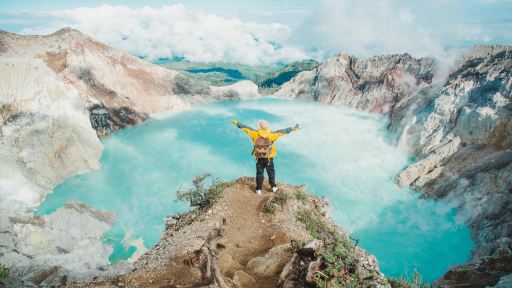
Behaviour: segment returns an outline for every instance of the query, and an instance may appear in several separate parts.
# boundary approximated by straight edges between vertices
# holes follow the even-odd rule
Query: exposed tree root
[[[171,288],[208,287],[213,288],[216,284],[221,288],[228,288],[222,276],[218,267],[216,258],[219,253],[219,250],[225,248],[225,246],[217,241],[228,233],[228,229],[226,225],[226,220],[224,217],[222,226],[213,230],[209,233],[205,242],[200,248],[200,249],[193,252],[188,252],[188,259],[184,259],[184,265],[201,269],[204,279],[203,281],[191,283],[183,285],[170,285],[159,287],[162,288]]]

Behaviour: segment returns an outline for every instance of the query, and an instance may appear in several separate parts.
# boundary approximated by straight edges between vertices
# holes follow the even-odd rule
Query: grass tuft
[[[306,205],[308,204],[308,197],[307,193],[301,190],[296,190],[295,194],[295,198],[299,201]]]

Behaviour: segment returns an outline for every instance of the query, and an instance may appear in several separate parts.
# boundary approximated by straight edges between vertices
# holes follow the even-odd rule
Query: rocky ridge
[[[433,287],[483,287],[496,285],[502,277],[512,272],[511,215],[509,211],[512,206],[512,120],[512,46],[475,45],[461,50],[451,66],[443,65],[443,61],[430,57],[416,59],[407,54],[377,56],[361,60],[344,53],[333,56],[315,70],[301,73],[284,85],[273,95],[285,98],[303,98],[334,105],[342,105],[374,113],[386,114],[390,116],[389,130],[397,134],[397,145],[409,150],[416,161],[396,176],[396,183],[403,187],[411,185],[412,189],[424,192],[422,197],[452,203],[459,208],[458,215],[471,229],[471,236],[476,245],[472,253],[473,259],[461,265],[453,265],[446,274],[433,283]]]
[[[33,209],[43,201],[45,196],[66,179],[99,168],[99,161],[104,147],[99,140],[120,129],[145,123],[150,120],[150,114],[167,110],[177,110],[210,102],[258,96],[257,87],[248,80],[226,87],[212,87],[176,72],[151,64],[125,52],[95,40],[73,29],[66,28],[46,36],[26,36],[0,31],[0,113],[0,207],[3,215],[15,216],[24,214]]]
[[[228,234],[219,241],[226,246],[219,255],[218,265],[229,288],[305,287],[304,279],[297,279],[296,271],[303,269],[307,263],[300,264],[297,257],[292,252],[290,239],[303,240],[310,244],[306,247],[319,247],[323,245],[322,241],[315,240],[303,224],[297,218],[300,211],[323,213],[323,221],[343,237],[348,237],[345,229],[337,226],[335,222],[329,215],[333,208],[326,197],[321,198],[307,194],[307,200],[299,201],[295,197],[296,190],[304,191],[304,187],[278,183],[278,187],[289,196],[288,200],[277,208],[275,213],[265,212],[264,205],[273,193],[268,183],[263,186],[263,196],[254,193],[255,177],[241,177],[223,192],[222,197],[213,207],[195,210],[175,217],[171,216],[164,218],[166,226],[160,237],[162,239],[139,258],[134,264],[135,271],[129,274],[113,277],[104,277],[88,283],[77,284],[72,287],[159,287],[172,284],[179,285],[201,280],[202,275],[199,269],[185,266],[182,262],[189,257],[187,252],[196,250],[203,244],[209,231],[221,225],[223,218],[227,219]],[[356,247],[359,263],[358,269],[361,275],[377,275],[373,281],[378,288],[390,287],[379,270],[377,259],[360,247]]]

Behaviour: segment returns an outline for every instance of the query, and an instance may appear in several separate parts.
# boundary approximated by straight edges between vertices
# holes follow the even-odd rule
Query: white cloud
[[[61,10],[49,12],[26,12],[39,17],[53,17],[57,20],[45,26],[23,29],[22,34],[50,34],[63,27],[72,27],[101,41],[151,61],[160,58],[183,57],[191,61],[200,62],[208,62],[217,61],[234,62],[252,65],[294,61],[312,57],[299,46],[284,45],[290,33],[290,27],[279,23],[261,24],[253,22],[243,22],[236,18],[229,19],[198,10],[194,11],[188,10],[181,4],[171,6],[164,6],[158,9],[147,7],[133,9],[125,6],[113,6],[105,5],[95,8],[84,7],[71,10]]]
[[[478,43],[489,44],[509,44],[512,38],[511,25],[502,12],[499,21],[489,20],[496,18],[494,12],[480,13],[481,18],[468,17],[468,11],[476,11],[476,6],[466,11],[463,0],[434,0],[429,2],[404,0],[319,0],[315,8],[310,10],[276,9],[269,11],[261,10],[238,14],[243,19],[258,19],[254,21],[242,21],[236,17],[229,18],[198,10],[190,10],[181,4],[156,8],[145,7],[137,8],[104,5],[100,7],[44,12],[22,12],[38,19],[55,19],[48,24],[40,27],[23,29],[22,34],[50,34],[63,27],[72,27],[106,43],[152,61],[160,58],[183,57],[191,61],[200,62],[225,61],[253,65],[295,61],[310,58],[322,60],[343,51],[361,58],[385,54],[409,53],[415,57],[446,54],[447,47],[454,48]],[[497,4],[487,4],[480,2],[478,9],[495,9]],[[281,21],[281,16],[287,19],[295,19],[291,26],[273,22]],[[267,20],[266,24],[256,23]]]

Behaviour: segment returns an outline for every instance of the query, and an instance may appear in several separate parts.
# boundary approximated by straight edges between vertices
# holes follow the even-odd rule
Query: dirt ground
[[[199,269],[184,266],[182,261],[186,258],[186,252],[198,249],[203,243],[211,229],[220,227],[223,218],[227,219],[228,234],[218,241],[226,246],[220,255],[219,267],[229,286],[236,287],[231,281],[236,271],[244,271],[256,280],[256,284],[242,287],[244,288],[269,287],[278,287],[278,274],[265,277],[258,277],[246,265],[252,258],[265,256],[270,249],[279,245],[289,243],[292,238],[299,239],[311,239],[303,225],[295,220],[295,212],[301,204],[293,197],[275,213],[265,212],[263,206],[273,193],[266,179],[263,188],[262,195],[256,195],[255,190],[255,177],[243,177],[236,180],[233,185],[225,190],[222,199],[212,207],[203,211],[196,211],[183,217],[188,218],[187,225],[168,226],[161,237],[162,240],[140,257],[134,264],[136,270],[131,274],[97,280],[89,283],[76,284],[70,287],[158,287],[173,284],[184,284],[201,280],[201,273]],[[295,190],[301,187],[277,183],[278,187],[292,196]]]

